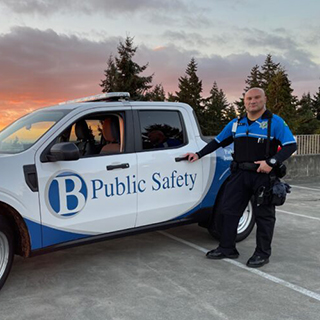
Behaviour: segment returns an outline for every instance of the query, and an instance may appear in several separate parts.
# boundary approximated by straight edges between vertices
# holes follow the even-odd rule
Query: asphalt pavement
[[[277,210],[277,220],[270,263],[259,269],[250,269],[245,266],[247,259],[252,255],[255,245],[255,229],[247,239],[238,244],[240,255],[239,259],[214,261],[205,258],[205,252],[217,246],[217,241],[212,238],[205,229],[192,225],[117,239],[60,251],[28,259],[16,257],[10,276],[0,293],[0,320],[58,319],[77,320],[87,319],[94,320],[146,320],[243,319],[247,320],[268,319],[294,319],[315,320],[320,318],[320,178],[301,181],[289,181],[293,187],[286,204]]]

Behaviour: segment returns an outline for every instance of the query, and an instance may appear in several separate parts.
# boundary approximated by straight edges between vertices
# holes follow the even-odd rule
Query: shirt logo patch
[[[266,121],[264,121],[260,123],[259,126],[261,129],[266,129],[268,126],[268,122]]]

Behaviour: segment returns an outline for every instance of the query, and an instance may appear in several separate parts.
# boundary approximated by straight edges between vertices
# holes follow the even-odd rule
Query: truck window
[[[183,128],[180,116],[178,111],[165,111],[157,110],[153,111],[150,110],[146,111],[139,111],[140,125],[142,144],[143,150],[158,149],[175,148],[180,146],[185,143],[184,139]]]
[[[112,113],[113,114],[106,114],[90,115],[84,118],[79,119],[70,126],[58,137],[57,142],[73,142],[78,146],[81,157],[122,153],[124,152],[124,115]]]
[[[0,133],[0,153],[8,153],[12,154],[21,152],[26,150],[29,148],[55,124],[69,112],[68,110],[50,111],[40,110],[29,114],[19,119],[15,122],[10,125],[6,128]]]

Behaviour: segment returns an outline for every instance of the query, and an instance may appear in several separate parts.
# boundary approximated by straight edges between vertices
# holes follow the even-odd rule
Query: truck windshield
[[[19,119],[10,125],[0,132],[0,153],[7,153],[12,154],[21,152],[26,150],[29,148],[42,136],[54,125],[71,110],[58,110],[52,111],[40,110],[29,114]]]

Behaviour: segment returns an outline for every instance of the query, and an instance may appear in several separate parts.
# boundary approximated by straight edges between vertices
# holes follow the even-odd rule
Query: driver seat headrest
[[[90,132],[87,124],[85,120],[80,120],[80,121],[76,123],[75,128],[75,133],[77,137],[78,140],[89,140],[90,138]]]

